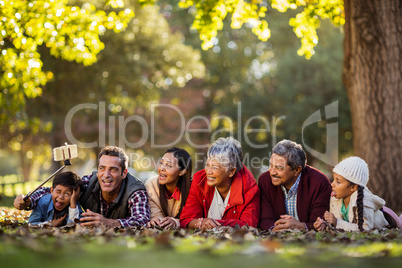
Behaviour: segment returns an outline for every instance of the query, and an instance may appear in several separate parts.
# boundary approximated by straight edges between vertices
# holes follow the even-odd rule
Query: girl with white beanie
[[[333,170],[333,175],[334,179],[331,185],[332,189],[330,204],[330,212],[326,211],[322,220],[319,216],[313,226],[317,230],[324,230],[325,226],[328,224],[338,229],[342,229],[346,231],[367,231],[375,228],[394,227],[402,228],[401,219],[393,211],[388,208],[384,207],[385,201],[379,197],[371,193],[366,187],[369,177],[369,171],[366,162],[360,158],[353,156],[345,159],[336,165]]]

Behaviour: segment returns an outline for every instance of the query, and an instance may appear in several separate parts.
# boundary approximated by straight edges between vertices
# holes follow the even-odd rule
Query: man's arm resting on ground
[[[128,200],[128,206],[131,215],[125,219],[118,219],[122,227],[127,228],[125,227],[138,226],[143,226],[147,224],[150,220],[150,210],[148,202],[148,198],[146,190],[137,190],[132,194]]]

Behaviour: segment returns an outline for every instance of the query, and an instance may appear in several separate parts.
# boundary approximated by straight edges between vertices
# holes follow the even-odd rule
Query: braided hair
[[[363,200],[364,196],[363,189],[364,191],[364,186],[358,185],[358,194],[356,203],[357,203],[358,224],[358,227],[360,231],[364,231],[363,226],[364,221],[363,214]]]

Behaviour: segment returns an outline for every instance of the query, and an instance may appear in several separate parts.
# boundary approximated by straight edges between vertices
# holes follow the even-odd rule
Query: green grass
[[[288,250],[292,253],[265,253],[247,254],[245,250],[237,253],[216,253],[214,249],[191,252],[178,252],[173,249],[161,249],[156,247],[140,245],[130,248],[124,239],[105,241],[90,240],[86,242],[63,244],[56,241],[50,242],[33,242],[28,246],[20,245],[6,246],[2,241],[0,248],[0,262],[3,267],[27,267],[27,265],[38,264],[43,268],[56,266],[61,268],[66,267],[135,267],[145,267],[149,268],[158,267],[170,268],[191,267],[209,268],[220,267],[293,267],[309,267],[313,266],[338,267],[380,267],[401,267],[402,257],[389,258],[361,257],[350,257],[333,254],[329,251],[320,249],[316,247],[311,248],[307,247],[293,246],[284,250]],[[302,255],[292,255],[298,251],[303,251]]]
[[[32,230],[28,231],[23,227],[13,228],[3,227],[0,236],[0,262],[3,267],[16,267],[39,266],[44,268],[51,267],[131,267],[162,268],[198,267],[202,268],[241,267],[287,267],[298,268],[324,266],[325,268],[338,267],[401,267],[402,261],[402,243],[400,238],[385,242],[373,242],[369,240],[358,240],[364,243],[343,243],[339,242],[327,243],[320,242],[311,237],[309,241],[290,242],[269,238],[256,237],[248,239],[236,240],[227,236],[218,237],[214,235],[206,236],[200,233],[183,237],[174,236],[173,234],[138,231],[131,233],[107,233],[91,235],[74,232],[60,233],[51,229],[45,230]]]

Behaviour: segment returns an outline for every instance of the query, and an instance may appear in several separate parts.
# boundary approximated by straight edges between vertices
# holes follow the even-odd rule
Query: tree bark
[[[402,1],[398,0],[365,1],[361,0],[345,0],[345,25],[343,81],[347,90],[351,109],[352,123],[354,139],[354,153],[365,160],[369,164],[370,176],[368,187],[373,193],[385,199],[387,206],[400,213],[402,209],[402,182],[401,178],[402,170],[402,145],[401,129],[402,125],[402,109],[401,105],[402,93],[402,60],[401,56],[402,46]]]
[[[26,182],[30,180],[30,177],[32,169],[32,160],[27,158],[26,155],[27,152],[21,148],[21,150],[19,152],[20,161],[22,177],[23,177],[23,181]]]

